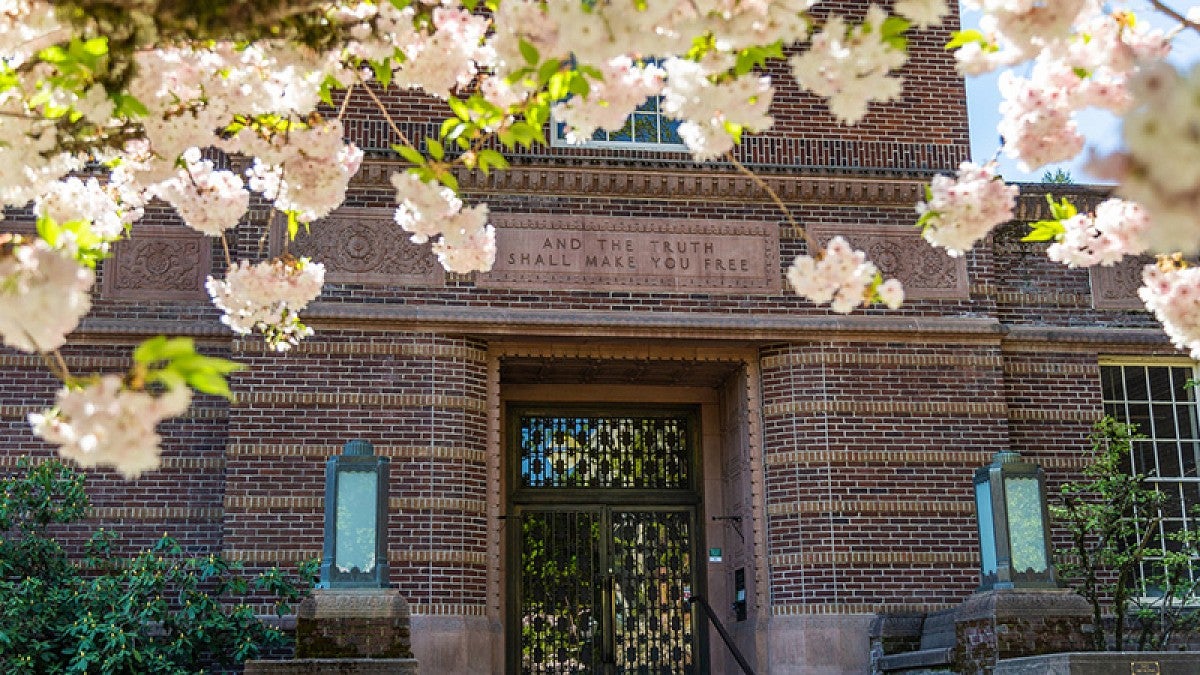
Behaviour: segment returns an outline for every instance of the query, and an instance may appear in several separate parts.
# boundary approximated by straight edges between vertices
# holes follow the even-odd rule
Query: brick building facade
[[[868,667],[867,623],[878,612],[935,610],[963,601],[978,585],[971,475],[997,451],[1013,449],[1045,467],[1056,485],[1081,467],[1088,431],[1102,413],[1101,367],[1113,364],[1183,363],[1135,299],[1136,266],[1070,271],[1044,258],[1041,244],[1021,243],[1022,222],[1043,216],[1041,195],[1023,196],[1017,221],[962,259],[926,247],[911,224],[923,181],[969,157],[965,95],[940,29],[914,36],[905,97],[846,129],[778,72],[773,131],[747,140],[737,152],[820,240],[841,232],[909,292],[904,308],[835,315],[784,290],[783,271],[806,245],[759,186],[724,163],[697,165],[671,147],[550,147],[515,154],[510,172],[460,175],[466,197],[490,203],[501,251],[491,274],[445,274],[425,246],[411,245],[390,220],[394,197],[388,176],[402,167],[383,151],[395,141],[365,95],[355,93],[347,117],[347,131],[360,146],[375,152],[354,180],[345,206],[289,247],[326,263],[329,284],[305,317],[317,333],[285,356],[223,330],[202,283],[225,266],[217,245],[177,224],[165,210],[153,213],[101,268],[95,307],[64,354],[75,371],[122,370],[132,344],[157,333],[195,336],[202,349],[249,365],[232,379],[236,403],[200,396],[186,416],[164,423],[165,467],[130,483],[102,470],[89,476],[96,523],[120,529],[136,547],[169,530],[195,551],[219,551],[252,567],[292,563],[321,554],[325,460],[350,438],[365,438],[391,460],[390,578],[412,605],[415,653],[427,673],[521,672],[523,658],[552,662],[556,647],[527,601],[550,581],[527,570],[535,527],[610,527],[638,518],[642,532],[667,531],[660,511],[682,519],[670,567],[688,570],[653,578],[661,602],[640,619],[627,596],[620,624],[643,632],[607,650],[618,659],[652,659],[644,649],[683,650],[694,672],[734,672],[724,647],[685,617],[681,644],[657,644],[679,594],[704,593],[761,673],[861,672]],[[531,463],[529,451],[550,462],[583,456],[528,440],[536,424],[572,431],[665,416],[688,424],[690,474],[667,486],[597,481],[565,488]],[[5,468],[23,454],[50,455],[28,430],[24,415],[47,406],[57,385],[34,357],[4,352],[0,404]],[[260,206],[236,232],[236,254],[253,258],[282,249],[281,229]],[[409,139],[435,133],[439,119],[427,101],[394,94],[384,98]],[[586,542],[613,570],[629,541],[604,534]],[[733,610],[737,578],[745,580],[745,618]],[[1070,187],[1077,202],[1093,206],[1101,192]]]

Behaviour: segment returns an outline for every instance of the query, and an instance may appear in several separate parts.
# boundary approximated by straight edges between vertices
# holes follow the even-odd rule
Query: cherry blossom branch
[[[401,140],[405,145],[412,146],[412,144],[398,127],[382,102],[367,83],[362,81],[361,76],[356,74],[360,82],[364,85],[365,90],[376,105],[391,129]]]
[[[345,95],[338,111],[337,118],[339,121],[343,119],[344,115],[348,108],[348,104],[355,85],[352,81],[347,88]]]
[[[1190,20],[1187,16],[1168,6],[1160,0],[1150,0],[1150,4],[1158,11],[1177,21],[1182,25],[1196,31],[1200,32],[1200,23]]]
[[[38,352],[50,372],[57,378],[65,384],[70,380],[71,376],[68,368],[59,350],[56,349],[51,352]]]
[[[233,264],[228,242],[223,231],[219,237],[221,242],[227,267],[231,268]]]
[[[790,210],[779,196],[776,191],[767,184],[765,180],[743,165],[731,152],[727,152],[725,156],[738,171],[748,177],[761,189],[767,194],[783,214],[790,226],[798,230],[808,247],[815,257],[819,259],[823,248],[809,233],[806,229],[795,220]]]

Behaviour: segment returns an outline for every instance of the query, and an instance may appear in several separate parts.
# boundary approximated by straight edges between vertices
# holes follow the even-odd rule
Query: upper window
[[[1196,392],[1188,383],[1199,378],[1194,365],[1104,365],[1101,369],[1103,403],[1105,414],[1125,423],[1136,425],[1137,433],[1144,437],[1133,442],[1130,459],[1132,473],[1142,474],[1166,496],[1157,540],[1171,548],[1170,533],[1195,531],[1200,525],[1192,510],[1200,503],[1200,476],[1197,471],[1200,461],[1200,430]],[[1200,576],[1200,568],[1193,568],[1192,574]]]
[[[686,151],[686,146],[677,131],[682,121],[665,117],[660,110],[661,97],[651,97],[641,105],[627,118],[623,127],[616,131],[609,132],[601,129],[596,131],[590,140],[580,144],[570,144],[565,139],[565,124],[553,122],[552,145],[562,147],[607,148],[616,149]]]

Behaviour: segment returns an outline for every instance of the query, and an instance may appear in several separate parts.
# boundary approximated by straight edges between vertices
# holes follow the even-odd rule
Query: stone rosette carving
[[[415,244],[393,220],[393,208],[342,207],[336,210],[326,218],[313,222],[307,232],[302,226],[295,240],[289,243],[287,250],[296,257],[308,257],[325,265],[327,282],[372,285],[436,286],[444,284],[444,271],[427,244]],[[281,254],[287,236],[286,219],[277,215],[272,222],[271,251],[273,255]]]
[[[476,283],[482,287],[522,289],[613,290],[640,292],[673,292],[722,294],[778,292],[782,283],[779,268],[779,233],[777,224],[764,222],[688,219],[631,218],[604,216],[569,216],[558,214],[492,214],[491,220],[496,227],[498,255],[492,271],[478,276]]]
[[[103,263],[103,279],[102,292],[104,297],[133,301],[181,301],[208,300],[205,283],[212,266],[211,238],[183,227],[134,226],[129,238],[114,244],[112,257]]]
[[[969,299],[969,285],[965,258],[949,256],[925,242],[916,228],[866,225],[835,225],[816,224],[808,226],[809,233],[823,244],[839,234],[857,249],[863,250],[885,277],[896,277],[904,286],[906,298],[910,300],[935,299]]]
[[[1145,265],[1154,263],[1154,258],[1142,257],[1140,258],[1125,258],[1111,266],[1094,266],[1089,269],[1093,308],[1101,310],[1141,310],[1146,308],[1136,293],[1142,284],[1142,272]]]

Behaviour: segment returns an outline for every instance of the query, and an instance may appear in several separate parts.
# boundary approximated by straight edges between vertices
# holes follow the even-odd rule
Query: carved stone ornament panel
[[[103,263],[103,281],[102,292],[104,297],[133,301],[179,301],[208,300],[205,283],[212,266],[212,240],[208,237],[184,227],[134,226],[130,238],[114,244],[112,257]]]
[[[1154,262],[1154,258],[1126,258],[1111,266],[1094,266],[1089,269],[1093,308],[1104,310],[1137,310],[1146,308],[1136,293],[1142,283],[1142,271],[1144,266]]]
[[[478,276],[477,284],[483,288],[617,290],[644,292],[667,291],[705,293],[772,293],[780,291],[778,226],[772,223],[692,219],[667,219],[588,216],[492,214],[491,221],[496,226],[498,255],[492,271]]]
[[[840,234],[855,248],[865,252],[868,259],[877,266],[885,278],[894,276],[903,284],[906,298],[911,300],[932,299],[969,299],[969,284],[965,258],[949,256],[925,242],[915,228],[907,227],[902,228],[883,226],[814,224],[808,227],[810,234],[823,244]]]
[[[308,257],[325,265],[327,282],[378,285],[434,286],[444,284],[444,271],[427,244],[415,244],[393,220],[393,208],[376,208],[344,207],[336,210],[327,217],[312,223],[307,234],[303,227],[287,249],[295,257]],[[282,216],[276,216],[272,224],[271,253],[279,256],[287,236],[286,221]]]

